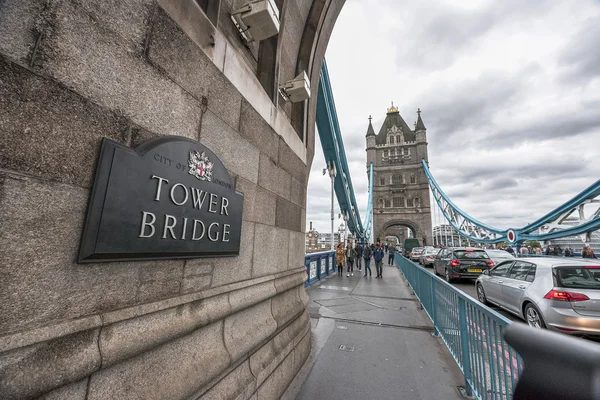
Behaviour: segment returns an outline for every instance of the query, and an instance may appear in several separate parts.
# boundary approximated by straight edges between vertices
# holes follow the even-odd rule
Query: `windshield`
[[[488,255],[485,251],[481,250],[455,250],[454,253],[454,257],[458,259],[489,259]]]
[[[503,258],[510,259],[515,258],[514,256],[507,252],[502,250],[487,250],[487,253],[494,256],[498,258]]]
[[[593,289],[600,289],[600,267],[588,267],[578,266],[576,267],[560,267],[555,269],[555,274],[556,282],[559,287],[568,288]]]

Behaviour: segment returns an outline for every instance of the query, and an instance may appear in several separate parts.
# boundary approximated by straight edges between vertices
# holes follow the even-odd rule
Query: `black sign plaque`
[[[183,137],[169,136],[152,140],[132,149],[105,138],[103,140],[80,246],[78,263],[91,262],[233,256],[239,254],[243,205],[243,194],[235,190],[228,172],[216,155],[198,142]]]

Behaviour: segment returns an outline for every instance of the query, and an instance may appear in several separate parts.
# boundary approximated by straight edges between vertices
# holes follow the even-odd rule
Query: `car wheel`
[[[453,283],[454,281],[450,274],[450,272],[446,267],[445,272],[445,278],[448,283]]]
[[[534,328],[541,329],[545,329],[546,327],[542,316],[539,310],[532,304],[530,303],[525,306],[525,315],[526,321],[528,325]]]
[[[487,301],[487,300],[482,284],[478,283],[476,284],[477,292],[477,296],[479,301],[483,304],[487,306],[491,304]]]

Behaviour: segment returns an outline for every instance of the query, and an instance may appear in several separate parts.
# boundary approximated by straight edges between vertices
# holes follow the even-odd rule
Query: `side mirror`
[[[489,275],[490,273],[490,271],[489,270],[485,270],[481,272],[485,275]]]

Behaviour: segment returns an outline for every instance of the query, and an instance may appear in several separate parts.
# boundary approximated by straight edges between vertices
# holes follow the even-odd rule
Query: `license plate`
[[[469,267],[468,272],[473,273],[482,273],[482,269],[478,269],[470,268]]]

